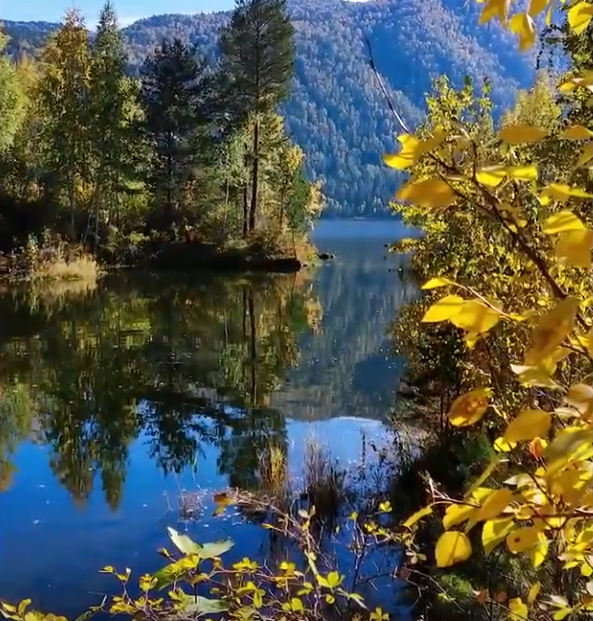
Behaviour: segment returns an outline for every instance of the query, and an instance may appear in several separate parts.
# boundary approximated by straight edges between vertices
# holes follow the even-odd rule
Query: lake
[[[204,275],[120,275],[106,277],[96,289],[70,297],[56,289],[48,296],[3,295],[0,300],[0,462],[3,490],[0,497],[0,597],[13,602],[29,596],[38,608],[73,617],[114,587],[98,570],[106,565],[131,568],[137,575],[163,566],[155,550],[168,543],[166,525],[189,532],[197,542],[230,537],[235,541],[232,557],[261,556],[267,534],[260,527],[243,522],[237,514],[213,517],[212,493],[230,486],[248,489],[257,484],[258,453],[272,440],[287,448],[289,467],[299,475],[305,442],[312,434],[328,445],[334,458],[354,464],[360,457],[363,438],[380,439],[386,432],[384,422],[393,405],[402,362],[392,355],[387,331],[400,306],[414,294],[412,285],[402,284],[397,271],[405,259],[387,254],[384,245],[403,235],[402,226],[395,221],[321,221],[312,236],[321,251],[337,254],[334,260],[295,275],[240,277]],[[180,510],[179,497],[195,491],[198,519]]]

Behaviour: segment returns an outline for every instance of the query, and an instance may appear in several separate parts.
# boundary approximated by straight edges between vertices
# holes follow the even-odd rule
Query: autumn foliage
[[[526,557],[539,578],[513,597],[501,596],[486,586],[477,592],[477,599],[492,619],[493,610],[515,620],[580,618],[593,612],[593,281],[592,276],[593,222],[588,177],[593,156],[592,131],[584,125],[557,120],[562,129],[551,133],[544,127],[506,118],[498,131],[484,125],[480,106],[441,87],[441,109],[448,101],[474,113],[470,123],[439,117],[435,109],[417,135],[407,132],[399,138],[402,150],[384,158],[390,167],[411,172],[411,179],[398,191],[396,207],[409,222],[426,228],[428,241],[414,242],[421,251],[457,229],[474,259],[452,255],[446,247],[430,259],[438,272],[423,285],[428,303],[421,317],[423,324],[448,324],[463,337],[473,387],[454,399],[447,418],[454,428],[482,425],[498,431],[489,465],[461,498],[438,492],[431,503],[409,519],[413,531],[429,514],[441,513],[443,530],[435,544],[434,557],[438,569],[466,562],[473,555],[506,555]],[[509,16],[510,2],[486,1],[481,21],[497,18],[518,36],[522,50],[533,46],[536,36],[534,17],[544,12],[551,16],[554,2],[532,0],[527,11]],[[574,34],[589,33],[593,4],[575,1],[567,10],[567,20]],[[564,95],[585,89],[593,90],[593,72],[587,71],[565,78],[558,87]],[[545,153],[561,144],[562,159],[546,159]],[[462,234],[462,221],[469,230]]]

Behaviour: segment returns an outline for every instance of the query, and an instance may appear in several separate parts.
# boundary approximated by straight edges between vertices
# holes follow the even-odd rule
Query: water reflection
[[[298,361],[297,336],[310,325],[311,284],[297,282],[297,276],[242,281],[211,279],[190,283],[159,279],[114,281],[92,296],[60,307],[28,306],[20,300],[5,298],[1,301],[6,330],[0,350],[2,374],[2,479],[5,488],[13,475],[9,457],[21,437],[33,428],[36,437],[50,448],[50,466],[58,479],[80,505],[89,499],[97,472],[108,503],[115,510],[121,497],[130,445],[142,430],[151,455],[165,472],[178,472],[194,461],[203,443],[216,444],[220,450],[219,470],[229,475],[234,485],[248,485],[253,473],[257,450],[269,436],[285,438],[285,421],[279,411],[269,407],[272,392],[281,382],[285,371]]]
[[[383,243],[394,239],[388,231],[388,238],[358,239],[343,236],[325,242],[325,249],[338,254],[337,260],[308,275],[247,278],[110,276],[97,290],[71,298],[5,294],[0,299],[0,483],[5,493],[0,496],[0,595],[13,600],[31,596],[36,604],[69,615],[96,601],[88,592],[105,590],[97,569],[106,564],[132,566],[135,571],[152,571],[160,565],[154,551],[166,542],[165,524],[179,526],[178,499],[183,490],[211,490],[229,485],[248,489],[257,485],[258,452],[271,442],[286,448],[290,464],[298,469],[305,437],[314,429],[343,461],[357,459],[361,429],[368,435],[381,433],[381,420],[392,405],[399,363],[391,356],[385,330],[400,306],[412,291],[397,284],[397,261],[384,262]],[[265,541],[253,525],[237,525],[238,517],[215,521],[206,493],[201,508],[203,517],[191,526],[198,541],[229,535],[239,541],[232,552],[239,557],[256,554]],[[63,598],[74,590],[78,597]]]

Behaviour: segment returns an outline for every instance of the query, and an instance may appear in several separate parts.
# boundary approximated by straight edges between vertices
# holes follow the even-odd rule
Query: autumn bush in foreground
[[[130,569],[120,569],[109,566],[102,568],[102,573],[113,575],[120,584],[121,594],[104,598],[103,602],[91,608],[76,620],[81,621],[102,610],[112,615],[124,614],[145,619],[184,619],[217,616],[227,619],[278,619],[291,620],[304,619],[353,618],[383,621],[387,616],[380,607],[369,611],[356,588],[370,579],[361,573],[353,579],[339,573],[316,530],[316,509],[301,510],[295,515],[281,511],[248,495],[223,496],[217,498],[219,514],[232,504],[250,512],[259,512],[267,518],[263,525],[272,535],[281,538],[293,553],[269,563],[246,558],[228,565],[223,562],[225,555],[234,546],[231,539],[201,545],[172,528],[168,528],[170,539],[176,549],[174,553],[163,548],[158,551],[167,561],[167,565],[152,575],[140,576],[137,589],[133,583]],[[382,516],[392,508],[386,503],[380,507],[374,521],[366,523],[354,512],[343,526],[349,533],[345,544],[350,550],[359,568],[372,551],[393,541],[393,537],[380,525]],[[17,606],[1,601],[0,611],[5,618],[21,621],[56,621],[56,617],[29,610],[30,600],[25,600]]]
[[[429,516],[439,515],[443,529],[433,549],[437,569],[460,566],[477,556],[485,561],[503,556],[526,559],[531,567],[520,587],[504,584],[504,576],[489,576],[482,584],[474,583],[475,597],[486,618],[545,619],[583,618],[593,613],[593,352],[592,273],[593,225],[590,168],[593,157],[593,132],[572,115],[549,115],[553,122],[545,126],[541,105],[533,110],[533,123],[527,123],[520,111],[505,118],[499,131],[484,126],[479,107],[456,99],[461,108],[475,110],[472,117],[441,115],[441,124],[429,123],[438,116],[436,108],[429,111],[429,120],[416,136],[408,132],[400,137],[401,151],[385,158],[388,165],[413,174],[395,197],[406,220],[428,228],[427,238],[416,245],[432,259],[434,270],[423,288],[426,292],[421,320],[425,325],[444,324],[466,344],[459,357],[465,384],[474,383],[453,401],[447,418],[454,428],[480,427],[494,436],[492,460],[462,497],[450,497],[445,490],[434,490],[432,501],[408,520],[414,530]],[[530,48],[536,38],[534,16],[552,8],[552,2],[531,2],[526,13],[519,12],[509,17],[509,3],[490,0],[484,5],[483,20],[497,18],[518,35],[522,49]],[[589,37],[593,4],[575,1],[565,8],[570,32]],[[570,72],[558,87],[564,96],[593,90],[593,72],[589,69]],[[445,245],[457,226],[459,254]],[[430,255],[430,242],[441,242],[434,255]]]

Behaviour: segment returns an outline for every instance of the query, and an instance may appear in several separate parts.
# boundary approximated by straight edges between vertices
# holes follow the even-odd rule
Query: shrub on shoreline
[[[95,258],[80,245],[70,243],[45,231],[40,240],[31,235],[24,246],[3,257],[2,266],[8,280],[12,283],[22,282],[37,283],[44,281],[66,281],[64,280],[95,282],[100,278],[103,272]]]

